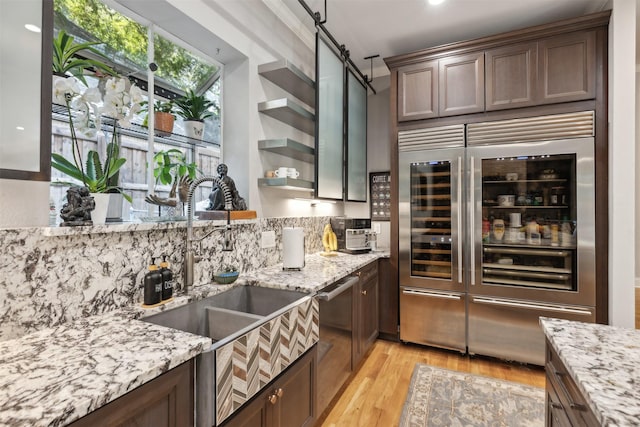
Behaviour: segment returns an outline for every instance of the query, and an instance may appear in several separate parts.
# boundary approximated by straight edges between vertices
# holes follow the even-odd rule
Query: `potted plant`
[[[157,184],[171,185],[168,199],[154,194],[148,195],[145,199],[148,203],[165,206],[177,206],[178,197],[182,204],[186,202],[189,186],[197,174],[197,166],[195,162],[188,163],[186,159],[186,155],[178,149],[160,150],[154,157],[154,176]]]
[[[162,101],[156,100],[154,104],[154,126],[156,135],[163,137],[170,136],[173,132],[175,117],[173,113],[174,105],[172,100],[166,101]],[[148,106],[147,108],[148,101],[144,101],[142,111],[147,111],[147,115],[144,120],[143,126],[148,126]]]
[[[99,57],[106,59],[105,55],[92,46],[103,44],[99,42],[92,42],[76,43],[74,37],[68,34],[64,30],[60,30],[57,35],[53,40],[53,51],[52,70],[54,75],[62,77],[73,76],[80,80],[86,87],[87,83],[84,76],[85,70],[93,70],[108,75],[114,76],[116,72],[104,63],[97,60],[78,57],[78,53],[84,50],[90,51]]]
[[[120,156],[120,144],[118,136],[118,127],[128,127],[132,117],[139,112],[143,94],[137,86],[131,85],[127,91],[128,79],[112,77],[106,81],[104,99],[97,88],[88,88],[82,89],[76,77],[56,80],[53,90],[53,101],[65,106],[68,114],[73,157],[72,161],[57,153],[52,153],[52,167],[77,180],[91,192],[100,208],[104,203],[104,214],[96,212],[97,219],[92,219],[96,224],[104,223],[110,192],[119,192],[127,201],[132,202],[131,196],[123,193],[118,184],[118,173],[127,160]],[[89,151],[85,160],[80,136],[94,137],[102,127],[102,117],[111,117],[111,140],[107,145],[104,158],[95,150]],[[97,196],[104,193],[104,197]]]
[[[194,91],[189,89],[184,97],[174,99],[176,113],[184,119],[186,136],[191,138],[202,139],[204,132],[204,120],[214,114],[211,109],[214,105],[213,101],[208,100],[204,95],[196,95]]]

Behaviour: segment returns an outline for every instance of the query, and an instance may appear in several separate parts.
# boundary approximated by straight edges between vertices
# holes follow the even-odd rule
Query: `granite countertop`
[[[341,253],[334,257],[323,257],[317,254],[307,255],[305,268],[301,271],[283,271],[281,264],[246,274],[233,285],[207,285],[194,287],[187,295],[175,297],[171,302],[152,309],[135,306],[104,314],[90,317],[33,333],[17,339],[0,342],[0,426],[62,426],[76,420],[194,357],[211,347],[211,339],[137,320],[138,318],[180,306],[243,284],[300,290],[312,293],[377,259],[389,255],[381,252],[353,256]]]
[[[637,425],[640,419],[640,331],[636,330],[605,325],[547,318],[541,318],[540,323],[546,336],[586,399],[589,406],[602,426],[624,426]]]

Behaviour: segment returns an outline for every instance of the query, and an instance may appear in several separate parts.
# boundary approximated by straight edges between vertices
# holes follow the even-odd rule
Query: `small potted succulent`
[[[214,274],[214,279],[216,283],[223,284],[230,284],[236,281],[239,275],[236,266],[228,264],[222,266],[221,270],[215,273]]]
[[[154,104],[154,124],[155,132],[157,136],[165,137],[170,136],[173,132],[175,117],[173,113],[174,105],[172,100],[166,101],[161,101],[157,100]],[[142,111],[148,111],[148,106],[147,108],[148,101],[144,101]],[[148,113],[143,122],[143,126],[148,126]]]
[[[189,89],[184,97],[176,98],[174,101],[176,114],[182,117],[184,121],[186,136],[190,138],[198,139],[202,140],[204,133],[204,120],[214,115],[212,109],[214,102],[209,100],[203,95],[196,95],[194,91]]]

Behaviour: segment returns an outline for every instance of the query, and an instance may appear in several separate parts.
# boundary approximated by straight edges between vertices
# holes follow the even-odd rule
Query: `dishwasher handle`
[[[353,276],[343,283],[334,289],[329,292],[319,292],[317,295],[318,299],[325,301],[330,301],[345,291],[349,289],[355,285],[359,281],[359,277]]]

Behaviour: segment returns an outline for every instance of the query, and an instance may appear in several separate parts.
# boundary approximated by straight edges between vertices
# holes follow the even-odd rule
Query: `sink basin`
[[[211,338],[215,344],[196,357],[196,427],[210,427],[222,423],[244,403],[248,401],[265,386],[318,341],[318,302],[312,295],[302,292],[244,285],[234,287],[222,293],[147,317],[140,320]],[[247,370],[235,369],[242,365]],[[287,353],[286,358],[280,356]],[[255,347],[260,342],[259,349]]]
[[[301,292],[244,285],[236,287],[222,293],[173,309],[141,319],[140,320],[211,338],[215,342],[238,335],[275,316],[309,294]]]

